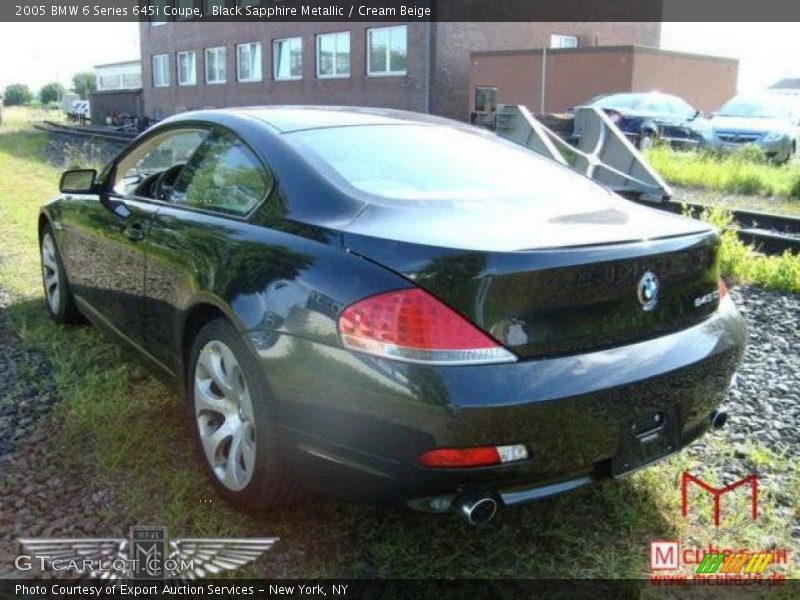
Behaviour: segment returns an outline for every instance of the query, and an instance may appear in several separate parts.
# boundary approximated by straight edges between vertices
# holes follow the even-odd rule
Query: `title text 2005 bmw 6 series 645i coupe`
[[[421,511],[459,512],[473,522],[487,522],[499,508],[574,489],[598,479],[622,475],[682,448],[725,417],[718,409],[744,348],[746,329],[718,275],[718,234],[702,222],[670,215],[629,202],[554,162],[470,126],[413,113],[364,109],[274,108],[192,112],[166,120],[140,137],[99,174],[74,170],[63,175],[60,196],[43,208],[38,222],[46,299],[54,320],[65,323],[82,315],[134,349],[185,390],[205,467],[221,495],[239,506],[258,508],[289,500],[305,484],[404,503]]]

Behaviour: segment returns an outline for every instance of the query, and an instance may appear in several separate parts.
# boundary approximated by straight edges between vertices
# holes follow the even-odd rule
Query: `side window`
[[[153,198],[151,192],[152,185],[161,173],[172,167],[186,164],[208,135],[208,130],[192,128],[170,130],[147,139],[123,158],[117,166],[113,186],[114,192],[121,195],[136,195]]]
[[[171,202],[191,207],[238,215],[245,215],[264,199],[272,184],[272,176],[242,141],[229,132],[217,132],[210,137],[179,176],[170,198]]]

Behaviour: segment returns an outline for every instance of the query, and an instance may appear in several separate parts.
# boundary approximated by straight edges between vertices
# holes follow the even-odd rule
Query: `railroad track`
[[[753,211],[737,210],[730,210],[735,224],[734,229],[741,240],[747,244],[751,244],[759,251],[765,254],[781,254],[785,251],[800,252],[800,217],[794,217]],[[686,209],[692,217],[698,218],[702,212],[710,207],[704,204],[668,201],[658,204],[647,203],[647,205],[678,214],[683,214]]]
[[[65,125],[46,120],[40,123],[33,123],[35,128],[48,133],[54,134],[101,139],[126,144],[136,138],[138,134],[134,133],[89,126],[79,126]]]

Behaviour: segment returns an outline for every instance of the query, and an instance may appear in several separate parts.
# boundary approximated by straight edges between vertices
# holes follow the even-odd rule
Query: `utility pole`
[[[540,113],[545,113],[546,85],[546,72],[547,52],[547,48],[545,44],[542,49],[541,79],[541,88],[540,109]]]

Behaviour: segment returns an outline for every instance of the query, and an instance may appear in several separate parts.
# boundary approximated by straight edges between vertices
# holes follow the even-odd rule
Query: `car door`
[[[150,232],[145,304],[147,349],[155,358],[174,369],[180,366],[183,341],[180,337],[186,310],[201,298],[214,302],[224,301],[234,287],[239,292],[246,291],[248,278],[252,278],[260,282],[259,269],[270,268],[270,262],[264,254],[264,248],[254,241],[263,232],[259,226],[248,223],[247,217],[268,195],[272,187],[272,175],[263,162],[245,142],[227,129],[215,129],[183,169],[169,195],[169,201],[157,212]]]
[[[154,195],[161,174],[170,169],[177,171],[200,145],[208,132],[197,128],[178,128],[146,137],[122,154],[102,181],[98,201],[84,202],[79,219],[75,219],[70,230],[72,254],[80,254],[73,261],[71,283],[91,315],[125,340],[141,348],[144,340],[144,288],[148,235],[153,218],[164,201]]]

